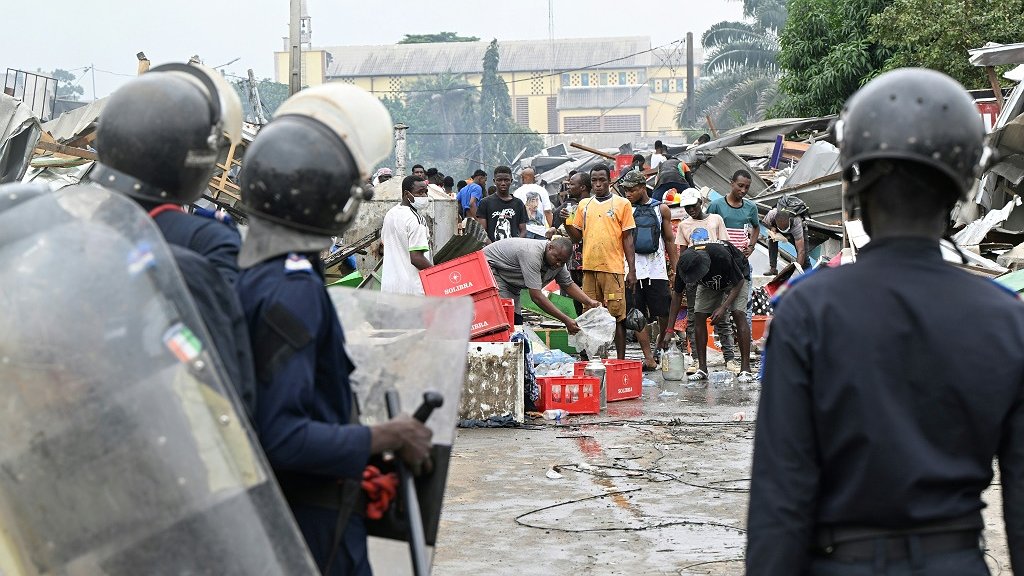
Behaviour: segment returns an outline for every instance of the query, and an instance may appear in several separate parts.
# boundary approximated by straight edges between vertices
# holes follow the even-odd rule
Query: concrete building
[[[652,141],[661,136],[678,140],[674,118],[678,105],[686,96],[686,46],[683,40],[664,48],[653,49],[649,36],[633,37],[499,41],[499,72],[507,85],[516,122],[548,136],[549,141],[564,141],[567,134],[577,141],[598,145],[641,139]],[[400,44],[369,46],[310,47],[302,53],[302,82],[310,86],[333,80],[355,84],[381,97],[401,97],[421,78],[444,73],[463,74],[468,82],[479,86],[482,74],[482,60],[489,42],[458,43]],[[287,83],[289,59],[287,51],[276,52],[276,81]],[[698,45],[694,47],[698,64],[702,60]]]

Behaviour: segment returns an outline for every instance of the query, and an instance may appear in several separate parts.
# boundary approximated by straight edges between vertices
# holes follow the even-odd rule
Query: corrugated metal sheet
[[[650,92],[648,85],[626,85],[619,86],[564,87],[559,90],[557,105],[557,110],[588,109],[596,108],[600,109],[648,107]]]
[[[994,43],[989,43],[981,48],[968,50],[970,57],[969,62],[975,66],[994,66],[1024,63],[1024,43],[1011,44],[1005,45]]]
[[[739,170],[747,170],[751,175],[751,183],[748,194],[748,198],[754,198],[759,196],[767,189],[767,185],[750,165],[745,162],[729,149],[723,149],[705,163],[696,168],[692,174],[694,181],[698,187],[706,186],[724,195],[730,192],[733,173]]]
[[[33,149],[40,136],[40,127],[38,118],[34,115],[29,106],[18,100],[5,94],[0,94],[0,183],[16,182],[22,178],[28,168]]]
[[[49,133],[59,144],[73,139],[93,124],[98,118],[108,99],[104,98],[95,101],[85,106],[67,112],[55,119],[42,124],[42,129]]]
[[[489,42],[444,43],[325,47],[330,56],[327,76],[333,78],[368,76],[391,76],[437,74],[445,72],[462,73],[481,73],[483,57]],[[499,71],[506,72],[516,71],[571,70],[587,67],[597,69],[646,68],[652,63],[652,52],[639,53],[651,49],[650,38],[645,36],[632,37],[571,39],[557,39],[553,43],[542,40],[523,40],[499,42]],[[593,65],[624,57],[624,59],[597,66]]]

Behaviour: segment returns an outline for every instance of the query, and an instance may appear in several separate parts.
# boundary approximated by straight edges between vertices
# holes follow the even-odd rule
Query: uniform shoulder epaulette
[[[298,274],[300,273],[314,274],[314,269],[312,263],[304,256],[299,254],[291,253],[285,260],[285,274]]]

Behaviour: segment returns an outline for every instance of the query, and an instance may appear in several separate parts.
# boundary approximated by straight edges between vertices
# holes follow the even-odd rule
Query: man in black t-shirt
[[[737,381],[747,383],[754,381],[750,368],[750,329],[746,321],[747,285],[751,280],[747,258],[734,245],[724,242],[710,242],[692,247],[681,254],[677,266],[670,318],[675,318],[679,311],[681,298],[688,284],[697,283],[696,303],[691,305],[695,327],[696,352],[699,368],[697,372],[689,377],[690,382],[704,380],[708,377],[707,360],[707,318],[715,324],[727,314],[732,314],[736,329],[736,337],[741,357],[741,371]]]
[[[494,171],[494,181],[497,189],[496,193],[483,199],[477,207],[477,219],[486,232],[491,242],[511,237],[524,237],[528,218],[525,206],[522,201],[512,195],[509,190],[512,182],[512,173],[510,168],[506,166],[497,166]]]

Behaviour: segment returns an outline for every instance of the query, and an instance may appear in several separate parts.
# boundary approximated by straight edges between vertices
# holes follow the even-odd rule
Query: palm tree
[[[676,122],[680,128],[694,128],[687,125],[687,108],[693,105],[699,123],[706,116],[710,117],[717,128],[726,129],[763,119],[769,108],[781,97],[778,89],[779,69],[777,60],[780,48],[779,33],[787,17],[785,0],[743,0],[745,22],[717,22],[702,35],[702,45],[707,56],[703,69],[706,76],[694,95],[692,103],[685,99],[677,109]]]

